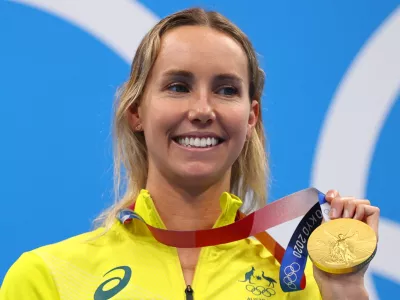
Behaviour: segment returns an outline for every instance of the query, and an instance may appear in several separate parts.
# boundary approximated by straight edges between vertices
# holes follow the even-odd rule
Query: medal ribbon
[[[280,284],[283,291],[288,292],[303,290],[306,285],[306,279],[304,275],[304,271],[308,256],[307,243],[309,236],[321,223],[322,219],[329,220],[330,205],[326,202],[324,194],[314,188],[309,188],[287,196],[275,201],[248,215],[238,212],[235,223],[211,229],[192,231],[181,231],[160,229],[147,224],[134,210],[134,204],[128,208],[120,211],[117,217],[122,224],[130,223],[135,219],[144,223],[158,242],[170,246],[180,248],[193,248],[211,246],[228,243],[251,237],[255,237],[267,248],[280,264]],[[301,216],[304,216],[296,228],[290,240],[286,250],[267,233],[268,229]]]

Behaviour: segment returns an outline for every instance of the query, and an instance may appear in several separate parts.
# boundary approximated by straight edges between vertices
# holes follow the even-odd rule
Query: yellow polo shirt
[[[137,221],[124,226],[117,220],[108,232],[102,228],[24,253],[13,265],[6,275],[0,293],[0,300],[45,300],[49,299],[76,300],[90,299],[99,300],[145,299],[184,300],[188,299],[201,300],[225,300],[229,299],[248,300],[287,299],[321,299],[318,287],[312,275],[312,266],[309,261],[306,268],[307,286],[303,291],[284,293],[279,286],[279,265],[271,254],[258,241],[251,238],[221,245],[202,248],[190,292],[185,283],[176,248],[163,245],[155,240],[145,225]],[[160,228],[166,229],[147,190],[142,190],[137,199],[135,210],[147,223]],[[236,214],[243,202],[237,197],[225,192],[220,199],[222,212],[214,227],[224,226],[234,222]]]

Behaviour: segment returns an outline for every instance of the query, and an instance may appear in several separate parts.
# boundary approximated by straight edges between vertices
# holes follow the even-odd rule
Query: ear
[[[249,140],[252,134],[254,128],[258,121],[259,117],[259,112],[260,106],[258,101],[256,100],[252,100],[249,117],[248,121],[248,125],[246,137]]]
[[[143,128],[139,114],[140,108],[139,110],[139,106],[135,103],[133,104],[132,104],[126,113],[128,118],[128,121],[132,130],[136,132],[144,131],[143,130]]]

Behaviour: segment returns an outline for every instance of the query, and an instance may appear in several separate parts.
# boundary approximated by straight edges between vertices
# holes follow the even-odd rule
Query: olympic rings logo
[[[270,297],[276,294],[275,290],[271,288],[266,288],[262,286],[260,286],[246,285],[246,290],[252,293],[256,296],[262,295],[266,297]]]
[[[294,262],[290,265],[285,267],[284,272],[286,276],[283,278],[283,282],[287,285],[288,288],[292,289],[296,289],[296,285],[295,282],[297,281],[297,277],[298,278],[296,273],[300,270],[300,265],[296,262]]]

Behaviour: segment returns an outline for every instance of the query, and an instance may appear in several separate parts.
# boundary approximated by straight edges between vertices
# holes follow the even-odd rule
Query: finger
[[[353,218],[358,220],[363,221],[371,227],[375,232],[378,237],[379,218],[380,216],[380,209],[377,207],[364,204],[357,205],[356,212]]]
[[[356,207],[356,200],[354,197],[350,197],[345,200],[344,201],[344,207],[342,217],[345,218],[352,218],[354,215]]]
[[[353,197],[342,197],[342,199],[344,202],[344,208],[342,216],[344,218],[353,218],[354,215],[356,210],[356,207],[361,204],[370,205],[370,201],[365,199],[357,199]]]
[[[357,204],[355,215],[354,213],[353,219],[359,220],[361,221],[365,221],[367,217],[366,213],[367,207],[373,207],[365,204],[359,204],[358,206]]]
[[[340,195],[338,191],[336,190],[330,190],[325,194],[325,198],[328,203],[331,203],[334,198],[339,197],[340,197]]]
[[[356,199],[355,202],[356,200],[356,204],[362,204],[371,205],[371,204],[370,200],[366,199]]]
[[[330,216],[333,220],[342,216],[344,206],[344,202],[341,197],[335,197],[331,202],[331,207]]]

